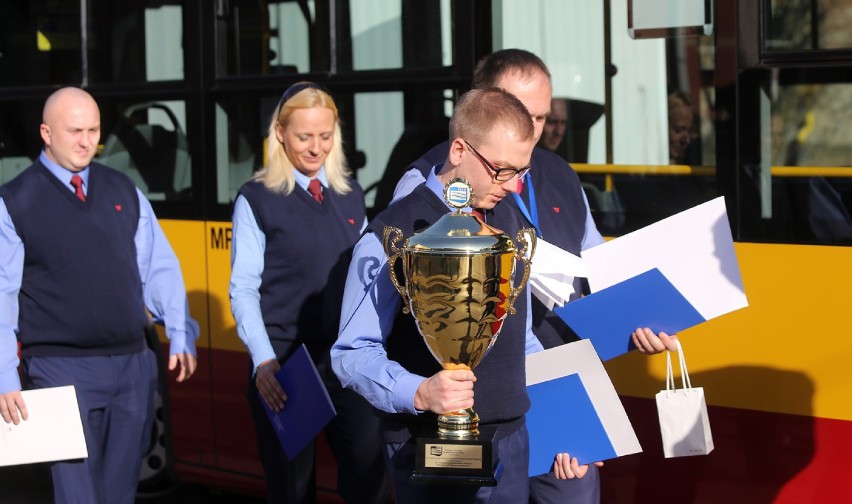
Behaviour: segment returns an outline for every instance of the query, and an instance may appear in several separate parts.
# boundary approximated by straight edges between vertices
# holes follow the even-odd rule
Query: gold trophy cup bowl
[[[386,227],[383,234],[383,244],[388,260],[392,283],[403,298],[403,311],[413,315],[418,329],[431,353],[444,369],[475,369],[496,341],[506,317],[514,312],[514,303],[528,280],[536,237],[532,229],[522,229],[515,238],[520,247],[502,231],[489,226],[476,217],[458,210],[442,217],[431,226],[412,235],[400,246],[404,234],[398,228]],[[478,434],[479,418],[472,408],[444,413],[438,416],[438,432],[441,437],[468,438]],[[456,208],[467,206],[472,195],[466,181],[454,178],[445,189],[445,198],[453,206],[452,191],[458,188],[465,197],[457,198]],[[523,277],[516,288],[513,283],[517,261],[523,262]],[[396,263],[401,260],[404,283],[397,276]]]

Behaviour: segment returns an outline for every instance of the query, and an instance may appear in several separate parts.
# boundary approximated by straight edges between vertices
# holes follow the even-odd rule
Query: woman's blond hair
[[[351,191],[350,180],[350,171],[343,150],[340,121],[336,105],[329,93],[319,86],[309,82],[300,82],[290,87],[283,95],[281,101],[275,110],[270,121],[267,140],[267,165],[251,178],[262,182],[270,191],[290,194],[295,188],[295,167],[285,151],[284,145],[279,141],[276,132],[276,125],[280,123],[286,129],[288,119],[295,110],[318,107],[326,108],[332,111],[335,119],[332,148],[324,162],[326,180],[330,189],[339,194],[345,194]],[[294,94],[290,91],[295,89],[299,89]]]

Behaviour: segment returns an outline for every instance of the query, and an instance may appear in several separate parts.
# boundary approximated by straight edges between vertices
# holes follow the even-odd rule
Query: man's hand
[[[28,419],[28,414],[26,406],[20,391],[14,391],[4,394],[0,394],[0,415],[6,423],[11,423],[18,425],[20,421]]]
[[[168,367],[169,371],[174,371],[179,365],[180,367],[178,376],[176,380],[179,383],[189,379],[195,372],[197,365],[197,357],[189,353],[170,354]]]
[[[416,392],[414,400],[414,405],[417,410],[424,411],[431,411],[437,414],[442,414],[472,407],[474,402],[474,393],[473,389],[476,378],[471,370],[442,370],[420,384]]]
[[[271,359],[261,363],[258,367],[256,372],[255,381],[258,391],[265,402],[274,411],[279,413],[283,408],[288,397],[275,376],[281,367],[276,359]]]
[[[577,458],[571,458],[568,453],[558,453],[554,462],[553,471],[557,479],[565,479],[582,478],[588,471],[589,465],[579,465]],[[598,467],[603,466],[603,462],[595,462],[594,465]]]
[[[677,351],[676,341],[677,339],[676,335],[670,336],[661,331],[658,335],[646,327],[636,329],[632,334],[632,340],[635,346],[641,353],[649,355],[660,353],[666,350],[671,351]]]

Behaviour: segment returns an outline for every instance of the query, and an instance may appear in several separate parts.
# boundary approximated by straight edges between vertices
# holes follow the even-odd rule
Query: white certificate
[[[747,306],[748,302],[733,245],[724,199],[719,197],[643,228],[582,252],[582,256],[589,270],[588,280],[593,293],[624,281],[656,267],[704,318],[708,320]]]
[[[0,420],[0,466],[5,466],[73,459],[87,458],[88,454],[74,386],[60,387],[23,391],[22,395],[28,411],[28,420],[22,421],[17,425]]]

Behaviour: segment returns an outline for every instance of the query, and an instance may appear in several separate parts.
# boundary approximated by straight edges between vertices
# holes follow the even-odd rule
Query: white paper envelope
[[[573,283],[567,283],[545,276],[531,276],[530,281],[530,287],[533,294],[544,304],[551,310],[556,306],[561,306],[570,300],[571,296],[575,293]]]
[[[572,282],[574,277],[586,277],[588,274],[588,269],[583,258],[579,257],[556,246],[542,239],[537,239],[535,254],[532,260],[532,274],[545,275],[558,279]]]
[[[532,293],[546,306],[551,309],[557,306],[561,306],[568,302],[575,293],[573,282],[575,277],[587,277],[587,268],[583,259],[541,239],[537,241],[535,254],[533,258],[530,277],[530,288]]]

